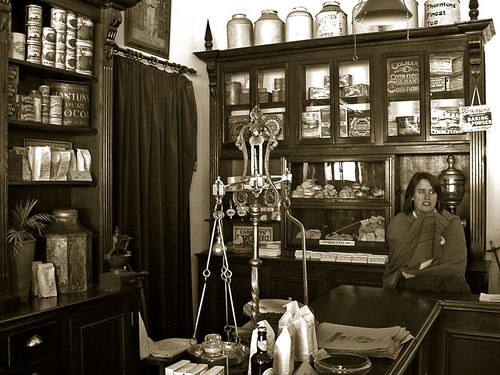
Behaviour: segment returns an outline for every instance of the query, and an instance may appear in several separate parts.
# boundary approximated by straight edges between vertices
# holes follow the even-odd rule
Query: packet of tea
[[[53,263],[43,263],[38,265],[38,277],[39,293],[40,297],[52,297],[57,296],[57,291],[55,275],[55,269]]]

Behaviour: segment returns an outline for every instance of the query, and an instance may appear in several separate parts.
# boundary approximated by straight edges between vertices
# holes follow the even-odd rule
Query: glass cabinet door
[[[264,123],[275,131],[275,136],[278,141],[284,140],[286,131],[285,127],[286,109],[286,70],[283,68],[273,68],[269,69],[257,69],[257,85],[256,104],[261,108],[265,118]]]
[[[277,140],[283,140],[285,136],[286,89],[285,85],[286,79],[286,72],[285,68],[276,68],[274,69],[265,69],[249,72],[251,71],[228,72],[224,74],[224,125],[222,135],[224,144],[228,147],[234,144],[242,127],[249,123],[250,119],[249,114],[254,105],[258,105],[261,109],[264,115],[264,123],[274,130]]]
[[[339,109],[338,130],[337,134],[340,139],[350,139],[357,143],[371,139],[373,133],[372,129],[370,111],[370,68],[369,61],[359,61],[343,62],[339,63]]]
[[[326,140],[330,144],[331,134],[330,97],[330,63],[320,63],[318,64],[307,65],[302,67],[302,80],[303,84],[302,97],[302,110],[300,120],[299,141],[306,144],[308,140]],[[325,143],[324,142],[315,142],[317,143]]]
[[[440,135],[461,134],[463,133],[459,123],[459,107],[465,106],[464,93],[464,83],[463,52],[450,52],[448,53],[434,53],[429,55],[429,71],[430,103],[430,136]]]
[[[241,128],[249,122],[250,104],[250,72],[244,72],[224,73],[224,117],[225,115],[223,134],[223,143],[234,144]]]
[[[425,133],[421,119],[421,102],[420,55],[410,55],[408,56],[386,58],[387,92],[387,128],[386,139],[389,141],[403,138],[403,140],[423,140]]]

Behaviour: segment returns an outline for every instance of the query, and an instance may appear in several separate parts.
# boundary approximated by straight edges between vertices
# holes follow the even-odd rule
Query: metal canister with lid
[[[285,41],[292,41],[310,39],[312,38],[313,24],[311,15],[306,8],[301,6],[298,6],[293,8],[286,18],[286,22]]]
[[[316,15],[315,19],[316,23],[315,28],[315,38],[320,38],[347,35],[347,14],[341,9],[338,1],[327,1],[323,3],[323,7],[320,12]]]
[[[266,9],[268,10],[262,10],[260,18],[255,22],[254,44],[257,45],[280,43],[284,41],[284,23],[278,16],[276,10]]]
[[[425,18],[424,27],[437,26],[447,24],[452,24],[460,21],[460,0],[437,1],[439,0],[427,0],[424,4],[425,12]]]
[[[253,45],[253,25],[251,21],[247,19],[245,14],[237,13],[232,16],[231,20],[228,21],[227,26],[227,40],[228,48],[233,48],[248,47]]]

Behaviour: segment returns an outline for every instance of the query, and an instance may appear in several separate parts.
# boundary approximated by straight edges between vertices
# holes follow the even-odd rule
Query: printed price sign
[[[475,106],[467,106],[459,108],[459,118],[463,131],[467,132],[482,131],[490,129],[492,125],[492,115],[491,111],[490,106],[486,105],[477,105]]]

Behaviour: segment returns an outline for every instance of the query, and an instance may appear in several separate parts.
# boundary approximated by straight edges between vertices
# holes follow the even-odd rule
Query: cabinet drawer
[[[31,326],[26,328],[22,327],[14,331],[9,332],[7,337],[8,343],[9,368],[17,368],[21,366],[28,366],[38,362],[45,361],[51,357],[56,356],[58,351],[57,340],[57,321],[50,321],[45,323]]]

